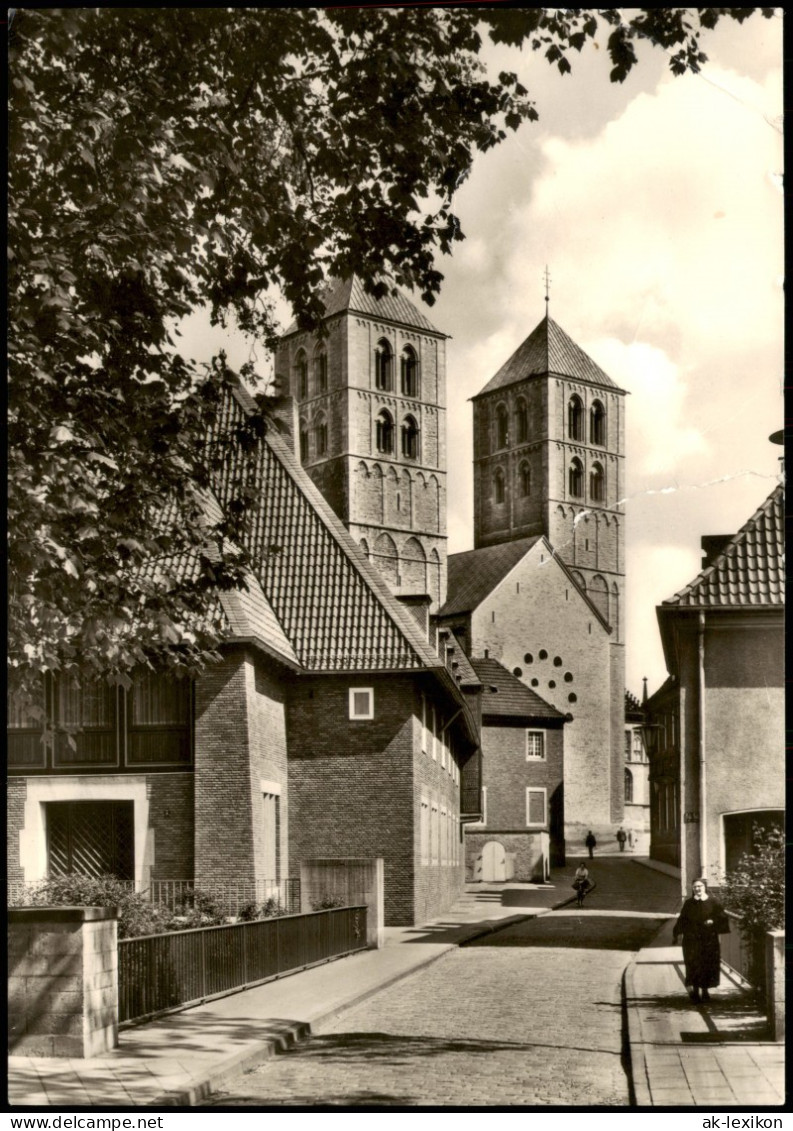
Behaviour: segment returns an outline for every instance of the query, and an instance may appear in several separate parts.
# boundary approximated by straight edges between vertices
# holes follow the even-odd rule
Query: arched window
[[[594,445],[605,446],[605,430],[606,416],[605,409],[601,402],[596,400],[592,405],[590,412],[590,443]]]
[[[308,363],[306,355],[304,351],[300,350],[296,356],[295,365],[295,370],[297,390],[297,395],[304,400],[308,395]]]
[[[569,469],[569,495],[572,497],[581,497],[583,493],[583,468],[580,460],[575,456],[571,462]]]
[[[418,427],[415,419],[411,416],[407,416],[402,423],[401,434],[402,454],[405,458],[414,459],[418,459],[419,449],[418,440],[419,436]]]
[[[389,343],[384,339],[380,339],[375,348],[375,382],[377,390],[390,391],[392,387],[392,352]]]
[[[418,361],[415,351],[408,345],[403,349],[400,360],[401,376],[401,389],[403,395],[416,398],[419,394]]]
[[[497,407],[496,416],[497,448],[499,449],[507,447],[508,443],[508,414],[505,406],[502,404]]]
[[[300,460],[304,463],[309,459],[309,438],[308,427],[305,421],[301,420],[299,427],[299,438]]]
[[[521,497],[527,497],[531,495],[531,472],[530,465],[525,461],[520,465],[519,472],[519,489]]]
[[[581,400],[577,395],[573,395],[570,399],[568,406],[568,435],[570,439],[578,441],[583,440],[583,406]]]
[[[504,473],[500,468],[495,471],[493,482],[494,500],[496,504],[502,504],[505,500],[505,478]]]
[[[320,415],[316,420],[314,425],[315,443],[315,455],[319,457],[327,454],[328,440],[328,427],[324,416]]]
[[[599,463],[595,463],[592,467],[589,478],[589,490],[591,500],[595,502],[603,502],[605,495],[605,485],[604,472],[602,467]]]
[[[516,434],[516,442],[520,444],[525,443],[528,439],[528,412],[526,402],[522,398],[518,400],[515,414]]]
[[[633,776],[630,770],[625,769],[624,774],[624,799],[625,803],[633,803]]]
[[[316,354],[314,359],[316,391],[318,393],[324,393],[327,391],[328,379],[328,361],[327,354],[323,348]]]
[[[390,454],[393,452],[393,432],[394,430],[392,417],[387,410],[382,410],[378,416],[376,422],[376,446],[379,453]]]

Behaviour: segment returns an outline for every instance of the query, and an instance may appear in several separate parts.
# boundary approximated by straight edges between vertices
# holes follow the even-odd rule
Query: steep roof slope
[[[441,617],[474,610],[503,579],[538,541],[541,534],[448,556],[448,569],[447,601],[438,612]]]
[[[216,491],[222,508],[232,495],[233,484],[243,483],[259,492],[248,518],[245,540],[261,590],[303,667],[316,671],[366,671],[444,667],[408,612],[395,599],[275,430],[271,429],[247,451],[242,444],[229,444],[222,472],[217,478]],[[242,390],[227,398],[213,438],[216,442],[243,424],[251,401]]]
[[[471,664],[483,686],[482,699],[482,715],[512,718],[564,720],[565,716],[524,684],[495,659],[471,657]]]
[[[616,384],[550,317],[546,316],[484,387],[472,400],[535,375],[556,374],[623,392]]]
[[[780,606],[784,603],[784,509],[783,486],[779,484],[747,522],[729,541],[711,563],[688,585],[658,608],[714,608]]]
[[[345,312],[352,312],[402,325],[421,329],[436,336],[445,337],[413,303],[400,291],[385,296],[379,299],[367,293],[361,281],[355,274],[345,279],[331,281],[322,296],[326,318]],[[285,332],[284,338],[298,331],[297,325],[294,321]]]

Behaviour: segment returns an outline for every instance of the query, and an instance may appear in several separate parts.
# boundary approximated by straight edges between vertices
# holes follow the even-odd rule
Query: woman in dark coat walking
[[[706,880],[698,879],[692,884],[692,897],[686,900],[673,930],[675,946],[681,934],[685,972],[685,979],[692,1001],[703,1002],[710,1001],[709,989],[720,985],[720,955],[719,934],[729,933],[729,923],[721,905],[708,894]]]

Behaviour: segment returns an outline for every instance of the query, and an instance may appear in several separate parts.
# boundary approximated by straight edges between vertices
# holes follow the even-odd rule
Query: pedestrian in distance
[[[691,897],[684,902],[680,915],[673,929],[673,939],[676,946],[681,935],[685,973],[685,981],[691,1000],[697,1003],[710,1001],[709,990],[718,986],[720,979],[720,950],[719,935],[729,933],[729,922],[723,908],[709,893],[704,878],[693,881]]]
[[[573,887],[576,892],[576,901],[578,907],[582,907],[586,895],[594,888],[595,884],[591,878],[586,864],[582,861],[577,868],[574,877]]]
[[[616,835],[616,838],[619,844],[620,852],[624,852],[627,835],[623,827],[620,827]]]
[[[589,858],[593,859],[594,852],[597,842],[592,830],[590,828],[585,839],[585,845],[588,851]]]

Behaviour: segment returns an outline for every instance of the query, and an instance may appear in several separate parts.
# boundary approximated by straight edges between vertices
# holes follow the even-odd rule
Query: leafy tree
[[[11,676],[24,687],[42,673],[81,664],[96,673],[122,677],[139,663],[166,663],[192,671],[210,656],[217,639],[216,588],[244,584],[245,557],[234,541],[247,501],[243,492],[222,520],[203,504],[213,471],[203,441],[230,376],[221,357],[204,368],[180,351],[178,324],[183,315],[204,305],[215,324],[231,319],[269,348],[277,338],[272,296],[285,295],[303,328],[318,324],[322,283],[355,270],[376,295],[403,284],[431,303],[443,280],[434,259],[464,237],[451,204],[474,159],[538,112],[515,73],[488,77],[478,57],[484,40],[525,45],[565,73],[585,43],[605,36],[611,81],[622,81],[636,62],[634,42],[645,38],[669,50],[672,72],[696,71],[704,59],[699,36],[725,16],[742,21],[758,9],[636,9],[628,20],[615,9],[335,8],[108,8],[14,9],[10,31],[9,352],[9,625]],[[265,425],[266,403],[249,423],[254,437]]]

